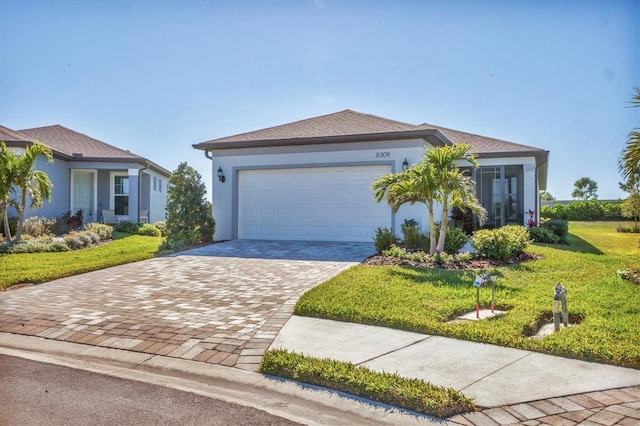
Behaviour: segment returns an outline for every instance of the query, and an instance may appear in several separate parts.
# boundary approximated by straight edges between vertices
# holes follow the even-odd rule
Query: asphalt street
[[[0,354],[0,425],[44,426],[59,425],[187,425],[296,425],[300,424],[257,409],[171,388],[45,363]]]

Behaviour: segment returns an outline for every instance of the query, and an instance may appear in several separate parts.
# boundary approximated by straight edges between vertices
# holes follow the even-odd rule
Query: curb
[[[44,338],[4,333],[0,333],[0,353],[6,355],[88,371],[120,378],[139,381],[189,392],[265,411],[271,414],[309,425],[377,424],[382,425],[454,425],[458,423],[423,415],[326,389],[268,376],[235,368],[209,364],[188,360],[74,343],[49,340]]]

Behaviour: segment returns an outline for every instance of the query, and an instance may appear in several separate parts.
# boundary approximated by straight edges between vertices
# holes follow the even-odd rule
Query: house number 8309
[[[385,158],[390,157],[390,152],[377,152],[376,154],[376,158]]]

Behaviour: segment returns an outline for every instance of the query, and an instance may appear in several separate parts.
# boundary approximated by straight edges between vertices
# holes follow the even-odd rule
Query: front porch
[[[151,178],[147,173],[138,169],[70,169],[70,211],[75,212],[82,208],[84,222],[98,222],[114,224],[124,221],[143,222],[149,222],[149,213],[151,201],[149,195],[149,182]]]

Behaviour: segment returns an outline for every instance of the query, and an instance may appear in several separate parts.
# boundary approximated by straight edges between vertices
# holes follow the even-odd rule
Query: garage
[[[391,172],[390,165],[368,165],[360,166],[285,168],[240,170],[238,176],[238,239],[251,239],[371,242],[377,227],[391,227],[392,218],[390,208],[386,203],[376,204],[370,186],[376,177]]]

